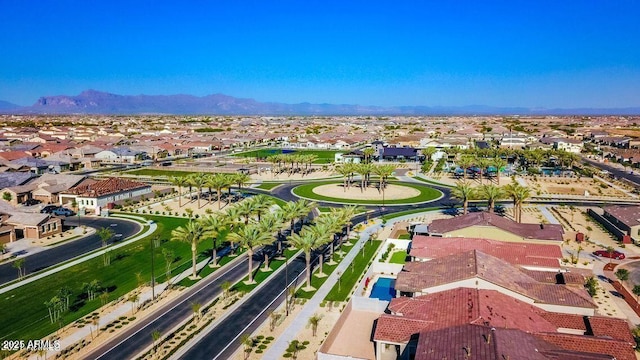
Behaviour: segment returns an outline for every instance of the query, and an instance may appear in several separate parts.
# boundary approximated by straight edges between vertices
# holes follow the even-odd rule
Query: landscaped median
[[[315,269],[318,270],[312,275],[311,280],[311,286],[316,290],[310,291],[303,291],[304,286],[303,285],[297,290],[296,294],[296,298],[309,299],[313,297],[317,291],[334,271],[338,266],[344,257],[339,255],[339,251],[347,252],[351,250],[353,246],[353,244],[349,242],[344,242],[340,248],[336,248],[333,257],[339,259],[332,264],[328,262],[323,264],[323,273],[327,276],[318,276],[319,268]],[[317,258],[315,261],[318,262]]]
[[[169,217],[145,216],[146,219],[155,221],[158,229],[149,236],[110,252],[111,263],[105,266],[103,256],[96,257],[4,293],[0,302],[0,307],[12,310],[4,312],[0,320],[0,327],[3,331],[0,340],[41,339],[68,324],[91,313],[102,306],[105,301],[109,302],[122,297],[139,286],[139,278],[149,282],[151,271],[151,239],[158,238],[161,246],[154,251],[155,273],[158,279],[165,279],[164,270],[167,261],[161,250],[166,249],[172,252],[172,273],[189,266],[191,251],[188,243],[168,241],[171,230],[186,223],[187,219]],[[62,288],[68,288],[71,294],[69,298],[69,310],[63,313],[58,321],[51,323],[48,308],[44,303],[56,296]],[[84,285],[95,281],[100,285],[97,294],[108,293],[104,298],[96,297],[89,301]],[[201,242],[198,248],[202,258],[206,258],[210,246],[210,242]]]
[[[340,277],[338,281],[325,298],[325,301],[347,301],[352,294],[352,290],[361,278],[372,261],[383,241],[377,240],[369,240],[365,242],[363,249],[360,249],[359,252],[353,260],[348,269]]]
[[[399,205],[430,202],[436,200],[442,197],[444,193],[430,187],[412,183],[388,182],[387,184],[396,186],[410,190],[417,190],[417,194],[411,197],[396,199],[390,196],[385,198],[383,192],[380,193],[380,199],[355,199],[347,196],[341,197],[342,189],[337,187],[342,186],[343,182],[339,181],[320,181],[300,185],[292,189],[292,193],[299,197],[311,200],[335,203],[346,204],[377,205]],[[336,185],[336,191],[334,196],[327,196],[316,193],[313,189],[326,185]],[[375,189],[366,189],[369,191],[378,191]]]

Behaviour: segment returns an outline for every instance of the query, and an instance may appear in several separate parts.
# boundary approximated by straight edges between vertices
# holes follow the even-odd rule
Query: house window
[[[46,228],[45,225],[42,225],[41,228],[41,232],[44,233],[46,232]]]
[[[54,231],[57,230],[57,223],[54,222],[52,228]]]

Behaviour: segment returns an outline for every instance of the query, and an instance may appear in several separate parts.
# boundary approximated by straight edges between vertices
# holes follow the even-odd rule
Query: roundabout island
[[[339,204],[354,204],[378,206],[397,206],[426,203],[438,200],[443,197],[443,193],[431,187],[419,184],[394,182],[390,182],[385,184],[384,188],[380,188],[378,184],[370,184],[366,187],[362,187],[358,184],[352,184],[346,187],[342,181],[324,181],[304,184],[294,187],[291,191],[295,196],[306,199],[321,202]]]

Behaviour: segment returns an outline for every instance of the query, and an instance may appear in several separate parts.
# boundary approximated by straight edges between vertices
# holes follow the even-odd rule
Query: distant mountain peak
[[[88,89],[75,96],[60,95],[56,96],[44,96],[38,99],[35,104],[29,107],[23,107],[0,101],[0,113],[46,114],[96,114],[113,115],[117,114],[130,115],[140,114],[207,115],[307,115],[325,116],[340,115],[371,116],[396,115],[401,116],[436,115],[609,115],[631,115],[640,114],[640,108],[590,109],[548,109],[517,107],[494,107],[483,105],[455,106],[401,106],[389,107],[323,103],[317,104],[306,102],[291,104],[268,102],[259,102],[253,99],[235,97],[219,93],[199,97],[185,94],[171,95],[120,95],[93,89]]]

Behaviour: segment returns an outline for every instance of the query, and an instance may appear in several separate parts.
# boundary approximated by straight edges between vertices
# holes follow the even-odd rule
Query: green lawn
[[[398,212],[390,214],[384,215],[380,218],[387,221],[398,217],[419,213],[436,210],[441,209],[443,208],[441,207],[427,207],[425,208],[421,208],[403,211]]]
[[[318,164],[326,164],[334,162],[336,153],[340,152],[344,153],[348,150],[341,151],[333,150],[294,150],[288,154],[312,154],[317,156],[317,160],[313,163]],[[270,156],[282,153],[282,149],[277,149],[264,149],[256,150],[233,154],[233,156],[240,157],[246,157],[260,159],[264,159]]]
[[[324,181],[322,182],[318,182],[300,185],[296,187],[292,190],[295,195],[302,197],[319,201],[325,201],[343,203],[368,205],[369,204],[380,204],[382,200],[361,200],[345,199],[337,197],[331,197],[319,195],[313,192],[314,188],[322,185],[331,184],[343,184],[339,181]],[[385,205],[401,204],[425,202],[439,198],[443,194],[439,191],[429,187],[420,185],[404,183],[400,185],[408,187],[418,190],[420,194],[411,198],[395,200],[385,200]],[[374,189],[369,189],[369,191],[378,191]]]
[[[148,176],[156,177],[159,176],[171,177],[172,176],[186,176],[194,174],[200,174],[203,172],[185,171],[169,170],[147,169],[136,169],[138,170],[133,170],[122,173],[125,175]]]
[[[256,283],[249,285],[243,283],[248,280],[248,276],[246,276],[239,282],[235,284],[231,289],[232,291],[236,291],[248,293],[256,287],[262,282],[266,279],[285,263],[285,260],[273,260],[269,262],[269,267],[273,270],[267,272],[261,271],[263,265],[253,269],[254,279]],[[294,255],[298,253],[298,250],[294,249],[285,249],[285,257],[290,260]],[[248,272],[248,266],[247,269]]]
[[[273,183],[269,182],[264,182],[255,188],[265,190],[271,190],[276,187],[283,184],[281,182],[277,182]]]
[[[414,179],[422,182],[440,186],[450,188],[454,187],[453,186],[439,182],[431,180],[426,179],[418,176],[413,176],[412,178]]]
[[[188,287],[193,285],[202,279],[213,273],[221,267],[234,260],[237,256],[236,256],[224,256],[218,259],[218,264],[221,266],[217,268],[212,268],[207,265],[202,268],[198,273],[201,279],[193,280],[188,277],[186,277],[176,284],[182,286]],[[247,250],[243,249],[237,249],[237,255],[243,254]],[[191,262],[189,262],[189,266],[191,266]]]
[[[319,277],[314,274],[318,272],[317,269],[311,278],[311,286],[317,290],[307,292],[302,289],[306,286],[306,277],[305,281],[301,287],[296,293],[296,297],[301,298],[309,299],[315,295],[316,291],[322,286],[327,279],[329,275],[331,275],[338,265],[340,263],[341,259],[337,253],[338,249],[336,247],[334,254],[334,258],[336,261],[336,263],[332,265],[325,263],[323,265],[323,271],[327,276],[323,277]],[[346,254],[351,248],[351,246],[348,247],[343,244],[342,249]]]
[[[391,263],[404,265],[405,264],[405,260],[407,256],[407,252],[403,250],[401,251],[397,251],[394,253],[392,255],[389,261]]]
[[[409,240],[411,239],[410,234],[401,234],[398,238],[400,239]]]
[[[367,241],[364,251],[364,256],[362,256],[362,251],[358,248],[358,253],[350,266],[342,275],[339,282],[335,284],[325,299],[327,301],[345,301],[348,299],[352,289],[356,284],[369,265],[372,259],[383,242],[379,240]]]
[[[140,273],[144,281],[149,281],[151,272],[150,257],[150,238],[158,237],[161,242],[161,247],[171,250],[175,255],[173,275],[190,266],[190,246],[186,243],[168,241],[171,230],[186,223],[188,219],[156,216],[144,216],[150,220],[154,220],[159,228],[149,237],[135,242],[111,252],[111,264],[104,267],[102,256],[97,257],[33,282],[1,295],[0,308],[7,309],[0,318],[1,340],[14,339],[39,339],[57,330],[58,326],[49,322],[47,307],[43,304],[52,298],[61,287],[68,286],[72,292],[70,311],[63,315],[63,324],[68,324],[94,311],[101,306],[99,298],[90,301],[86,300],[86,294],[82,292],[82,284],[95,280],[99,281],[103,289],[108,291],[110,301],[120,297],[137,287],[136,273]],[[165,260],[160,249],[154,251],[155,271],[158,281],[164,281]],[[209,256],[210,242],[204,241],[198,247],[202,259]]]

